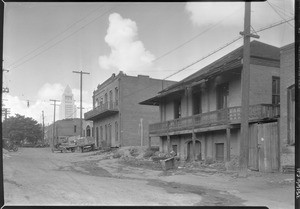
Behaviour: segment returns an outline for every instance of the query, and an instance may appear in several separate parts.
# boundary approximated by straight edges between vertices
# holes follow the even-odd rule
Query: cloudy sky
[[[103,3],[23,3],[14,2],[5,4],[4,17],[4,48],[3,67],[10,72],[4,72],[3,79],[3,86],[9,88],[9,92],[3,95],[5,107],[10,108],[11,115],[18,113],[42,122],[42,111],[44,111],[46,124],[53,122],[53,107],[49,99],[60,99],[65,88],[68,84],[73,92],[78,107],[79,101],[80,76],[71,71],[83,71],[91,73],[83,76],[83,102],[84,112],[92,109],[92,92],[113,73],[117,73],[121,70],[128,75],[135,76],[139,74],[146,75],[155,78],[163,79],[188,65],[217,50],[239,37],[239,32],[243,31],[244,3],[225,2],[221,3],[206,2],[188,3],[183,2],[171,3]],[[294,0],[269,0],[266,2],[252,3],[251,16],[251,25],[253,30],[258,31],[275,23],[288,20],[294,17]],[[294,20],[279,26],[267,29],[258,33],[260,37],[259,41],[278,47],[294,42]],[[168,79],[178,81],[193,73],[229,52],[242,45],[242,38],[227,47]],[[29,99],[30,107],[26,106]]]

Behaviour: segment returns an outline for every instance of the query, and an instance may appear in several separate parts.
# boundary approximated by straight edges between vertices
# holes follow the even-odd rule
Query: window
[[[104,103],[105,107],[107,107],[108,97],[107,93],[106,92],[104,99]]]
[[[182,117],[181,116],[181,103],[180,99],[176,100],[174,102],[174,119]]]
[[[90,126],[88,125],[86,129],[86,136],[89,137],[90,137]]]
[[[118,92],[119,94],[118,89],[116,86],[115,91],[115,97],[116,107],[118,104]]]
[[[197,92],[193,94],[193,115],[199,114],[202,113],[201,102],[201,92]]]
[[[217,101],[217,109],[220,109],[227,108],[228,103],[229,87],[228,83],[223,83],[225,84],[221,84],[217,86],[216,90],[217,92],[216,91]]]
[[[111,89],[109,92],[109,108],[113,108],[113,94]]]
[[[272,104],[275,105],[279,105],[280,103],[280,78],[278,77],[273,76],[272,79]]]
[[[97,97],[95,106],[98,107],[99,105],[99,101]]]
[[[101,98],[100,101],[100,108],[103,108],[103,98]]]
[[[118,122],[115,122],[115,140],[118,141]]]

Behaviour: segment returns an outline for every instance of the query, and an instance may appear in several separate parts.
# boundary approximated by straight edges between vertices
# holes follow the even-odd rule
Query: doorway
[[[251,125],[249,130],[250,138],[249,136],[250,141],[249,146],[249,159],[248,166],[249,164],[249,169],[253,170],[257,170],[263,172],[273,172],[279,170],[279,147],[278,126],[278,122],[271,122],[273,123],[255,124]]]
[[[224,161],[224,143],[217,143],[215,144],[216,150],[216,161]]]
[[[195,142],[195,160],[200,160],[202,159],[201,154],[201,142],[197,140]],[[189,161],[193,159],[193,141],[189,141],[187,144],[187,161]]]

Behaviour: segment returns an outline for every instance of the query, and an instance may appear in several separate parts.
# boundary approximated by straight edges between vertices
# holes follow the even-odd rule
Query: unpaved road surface
[[[218,175],[207,172],[189,173],[177,171],[167,173],[162,171],[129,166],[119,163],[119,159],[108,159],[92,152],[88,153],[52,153],[49,148],[20,148],[18,152],[4,152],[3,160],[4,176],[4,191],[5,205],[123,205],[164,205],[177,206],[186,205],[190,206],[195,205],[262,205],[271,208],[293,208],[293,185],[285,181],[278,180],[274,182],[265,179],[252,177],[243,179],[237,179],[227,175]],[[277,178],[284,179],[290,179],[292,175]]]

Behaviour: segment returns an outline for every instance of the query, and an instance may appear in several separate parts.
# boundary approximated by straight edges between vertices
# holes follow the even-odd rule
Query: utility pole
[[[43,141],[42,139],[43,145],[45,143],[45,139],[44,134],[45,133],[44,128],[45,130],[44,125],[44,111],[42,111],[42,125],[43,137]]]
[[[10,114],[9,110],[10,112],[10,108],[2,108],[2,111],[3,109],[2,115],[4,115],[5,121],[8,117],[9,113]]]
[[[54,148],[54,144],[55,132],[56,128],[55,130],[55,121],[56,107],[56,102],[59,102],[59,100],[50,99],[50,101],[53,101],[55,103],[50,105],[54,105],[54,116],[53,129],[53,133],[52,144],[52,148]]]
[[[7,87],[2,87],[2,93],[9,93],[9,88]],[[4,72],[6,72],[4,71],[9,72],[9,70],[3,69],[1,70]]]
[[[80,137],[82,137],[82,128],[83,124],[82,117],[82,75],[85,74],[89,74],[91,73],[80,71],[73,71],[73,73],[79,73],[80,75]]]
[[[250,30],[251,24],[251,2],[245,2],[245,6],[244,27],[244,31],[239,33],[244,36],[243,55],[243,65],[241,83],[242,88],[241,115],[241,132],[240,149],[239,166],[240,176],[244,178],[247,174],[249,155],[249,100],[250,78],[250,37],[260,38],[256,35],[252,35]]]

